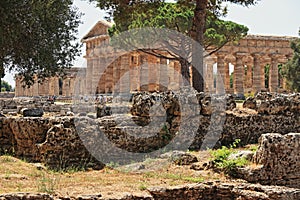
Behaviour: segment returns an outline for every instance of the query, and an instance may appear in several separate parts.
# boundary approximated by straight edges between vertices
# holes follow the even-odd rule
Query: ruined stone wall
[[[300,144],[300,133],[291,133],[283,136],[283,135],[272,133],[262,135],[259,141],[259,147],[257,151],[254,156],[253,161],[258,165],[255,167],[243,169],[242,168],[241,172],[243,178],[250,182],[254,182],[263,184],[268,185],[282,185],[296,188],[300,188]]]
[[[263,186],[258,184],[236,183],[228,183],[210,182],[205,183],[191,184],[172,187],[167,188],[157,187],[149,188],[148,190],[149,194],[145,195],[136,195],[128,194],[115,198],[104,198],[101,194],[79,195],[74,197],[64,196],[54,196],[47,194],[14,193],[10,194],[1,194],[0,199],[5,200],[40,200],[44,199],[51,200],[65,199],[80,200],[84,199],[85,200],[181,200],[185,199],[192,200],[298,200],[300,197],[300,190],[298,189],[275,186]]]
[[[20,158],[24,158],[31,162],[41,162],[54,169],[64,169],[70,167],[91,167],[98,168],[104,165],[97,161],[91,156],[82,143],[78,134],[75,129],[74,122],[74,118],[63,117],[61,118],[31,118],[27,117],[25,118],[0,118],[0,138],[1,148],[0,150],[1,154],[8,153]]]
[[[92,157],[85,148],[80,137],[80,133],[89,136],[89,145],[93,145],[96,141],[95,136],[101,130],[109,140],[118,147],[131,152],[149,152],[162,148],[172,140],[177,134],[178,130],[182,131],[186,131],[189,126],[180,129],[181,123],[180,119],[183,113],[177,101],[178,97],[171,92],[160,97],[164,100],[162,110],[157,110],[158,114],[167,113],[164,126],[148,128],[146,130],[151,132],[152,137],[139,137],[148,134],[143,132],[143,126],[147,125],[151,120],[149,114],[155,101],[155,96],[145,93],[136,95],[131,111],[131,116],[126,113],[121,113],[121,106],[114,110],[119,112],[112,115],[95,119],[96,114],[91,113],[94,107],[92,106],[89,111],[85,107],[83,111],[72,108],[75,115],[74,117],[64,117],[36,118],[0,117],[0,145],[2,153],[8,152],[27,159],[38,162],[43,162],[50,166],[57,167],[77,165],[84,163],[94,162]],[[232,144],[235,139],[241,139],[241,144],[257,143],[259,137],[263,134],[273,132],[280,133],[284,135],[293,132],[300,132],[300,118],[298,109],[291,110],[287,113],[283,112],[277,112],[276,114],[266,113],[256,113],[254,109],[250,111],[236,109],[234,100],[229,96],[218,99],[221,101],[225,100],[225,110],[220,113],[216,118],[212,118],[214,109],[219,111],[221,109],[212,104],[209,96],[198,94],[198,102],[188,102],[190,107],[192,103],[201,105],[200,115],[191,116],[191,118],[187,121],[191,122],[195,118],[199,119],[199,126],[192,143],[189,149],[196,149],[205,148],[202,142],[212,141],[214,146],[228,145]],[[223,126],[218,126],[218,122],[224,120]],[[104,155],[111,149],[103,149]],[[137,134],[135,138],[130,132]],[[295,105],[300,102],[294,101]],[[184,142],[184,138],[179,142]],[[208,130],[212,131],[208,134]]]

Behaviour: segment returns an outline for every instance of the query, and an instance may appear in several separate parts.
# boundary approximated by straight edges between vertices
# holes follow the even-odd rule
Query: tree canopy
[[[12,91],[13,88],[12,87],[9,83],[3,80],[1,82],[1,91]]]
[[[289,60],[289,61],[283,69],[283,75],[287,80],[287,85],[291,90],[296,92],[300,92],[300,39],[296,39],[295,41],[291,42],[291,48],[293,49],[294,53],[294,54],[291,60]]]
[[[247,29],[232,22],[226,22],[219,19],[220,16],[224,16],[227,12],[227,7],[222,4],[228,2],[246,6],[253,5],[260,0],[177,0],[175,4],[164,4],[165,0],[89,0],[92,1],[96,1],[99,8],[107,10],[109,17],[115,21],[116,25],[116,29],[121,31],[135,27],[144,26],[144,25],[149,26],[171,28],[186,34],[203,46],[207,48],[212,47],[216,50],[227,42],[238,39],[244,34]],[[193,78],[193,85],[196,90],[203,91],[204,87],[203,78],[198,74],[203,72],[203,65],[201,59],[198,62],[194,63]],[[198,55],[192,55],[193,59],[202,57],[201,53]],[[231,36],[235,34],[235,38]],[[225,36],[230,34],[230,37]],[[238,30],[236,32],[232,30]]]
[[[161,3],[159,6],[157,2],[149,9],[145,10],[137,5],[133,6],[133,13],[126,12],[121,15],[117,15],[114,20],[116,24],[111,31],[112,34],[117,34],[121,32],[126,31],[129,29],[149,27],[155,27],[172,29],[184,34],[188,35],[190,30],[192,27],[192,20],[194,16],[194,11],[193,13],[194,6],[187,6],[174,3]],[[218,17],[209,11],[208,12],[206,22],[203,45],[206,51],[212,54],[227,43],[229,42],[236,41],[245,36],[248,32],[248,28],[242,25],[230,21],[226,21],[216,18]],[[125,18],[126,20],[122,20]]]
[[[53,0],[49,1],[39,0],[1,0],[0,5],[0,16],[1,20],[0,27],[0,68],[1,76],[3,76],[5,70],[12,70],[23,76],[26,84],[33,84],[33,75],[37,74],[39,79],[43,79],[44,77],[51,76],[57,73],[62,73],[64,69],[70,67],[74,58],[80,54],[80,44],[75,42],[78,27],[80,23],[80,14],[76,8],[72,6],[72,0]]]

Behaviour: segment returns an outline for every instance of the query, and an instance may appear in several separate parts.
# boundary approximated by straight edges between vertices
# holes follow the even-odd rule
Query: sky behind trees
[[[247,8],[239,6],[233,4],[229,4],[229,11],[227,16],[224,20],[229,20],[245,25],[249,28],[249,34],[271,35],[286,36],[298,36],[298,31],[300,27],[300,14],[299,10],[300,6],[300,0],[262,0],[255,6],[251,6]],[[79,25],[79,39],[81,39],[96,23],[99,19],[103,19],[105,15],[105,12],[95,8],[95,4],[89,4],[87,0],[86,1],[80,0],[74,0],[74,3],[84,15],[82,17],[83,24]],[[85,54],[85,50],[83,46],[82,51],[82,56],[75,61],[74,66],[79,67],[86,67],[86,62],[84,58],[82,58]],[[4,77],[4,80],[8,81],[10,84],[14,85],[14,81],[12,75],[10,74]]]

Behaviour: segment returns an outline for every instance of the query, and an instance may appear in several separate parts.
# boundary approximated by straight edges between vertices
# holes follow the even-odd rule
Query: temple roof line
[[[82,40],[80,41],[85,42],[88,40],[97,39],[97,36],[104,35],[105,35],[102,31],[100,34],[99,29],[99,27],[111,28],[114,24],[113,22],[109,22],[105,20],[99,20],[91,29],[82,39]],[[267,40],[281,40],[290,41],[298,38],[300,37],[286,36],[267,35],[263,35],[257,34],[259,35],[253,34],[249,34],[243,38],[241,39],[248,39]],[[105,34],[108,36],[108,33]]]
[[[273,39],[280,40],[289,40],[287,41],[293,40],[298,38],[299,37],[288,36],[284,36],[268,35],[259,35],[253,34],[249,34],[242,39],[254,39],[269,40],[275,40]]]

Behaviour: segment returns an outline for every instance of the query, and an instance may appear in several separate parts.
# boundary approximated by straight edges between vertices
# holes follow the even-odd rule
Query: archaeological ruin
[[[75,93],[86,95],[101,93],[111,94],[111,93],[143,91],[156,91],[175,90],[179,89],[182,81],[180,77],[181,66],[178,61],[169,60],[144,53],[136,52],[131,52],[121,55],[115,54],[107,50],[107,45],[110,39],[108,30],[113,24],[106,21],[100,21],[83,37],[82,41],[86,46],[86,52],[87,68],[82,69],[76,68],[68,69],[65,77],[54,77],[46,79],[43,83],[36,83],[29,88],[22,87],[21,78],[16,78],[16,97],[27,96],[39,96],[54,95],[71,96]],[[293,53],[289,43],[296,38],[290,37],[269,36],[255,35],[248,35],[237,43],[231,43],[224,46],[218,51],[205,59],[205,63],[204,75],[207,92],[220,94],[225,92],[230,94],[243,95],[246,93],[257,93],[262,91],[277,92],[284,92],[286,89],[286,83],[280,72],[282,64],[284,64],[292,57]]]

